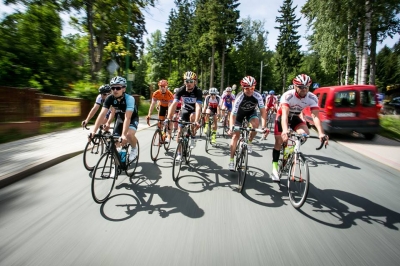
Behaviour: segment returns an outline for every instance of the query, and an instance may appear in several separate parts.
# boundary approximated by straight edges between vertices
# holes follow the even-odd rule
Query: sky
[[[278,11],[284,0],[241,0],[238,8],[240,11],[240,17],[245,18],[249,17],[253,20],[260,20],[265,22],[264,29],[269,32],[267,45],[269,50],[274,50],[277,42],[277,38],[279,34],[278,30],[273,27],[277,26],[275,20],[279,13]],[[158,0],[155,7],[147,7],[144,11],[146,27],[148,34],[144,36],[144,41],[146,44],[146,39],[150,37],[150,34],[154,32],[158,29],[163,33],[165,33],[167,25],[166,26],[171,9],[175,7],[174,0]],[[301,8],[308,0],[293,0],[293,7],[298,6],[295,10],[296,18],[302,18],[299,22],[301,26],[297,29],[301,37],[300,42],[302,46],[301,50],[306,51],[307,49],[307,42],[305,38],[306,36],[311,34],[311,32],[307,31],[306,20],[302,17],[300,12]],[[382,44],[377,43],[377,52],[384,47],[385,43],[390,49],[400,38],[399,34],[396,34],[392,40],[389,36]],[[76,32],[72,27],[68,25],[68,14],[63,13],[61,16],[64,20],[63,31],[63,35]],[[2,0],[0,0],[0,18],[3,17],[3,13],[9,13],[14,12],[15,6],[5,6]]]

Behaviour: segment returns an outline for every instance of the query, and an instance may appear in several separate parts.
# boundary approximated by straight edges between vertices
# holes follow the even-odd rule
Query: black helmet
[[[100,86],[99,90],[98,90],[100,94],[109,93],[111,92],[111,87],[107,84],[103,84],[105,85]]]

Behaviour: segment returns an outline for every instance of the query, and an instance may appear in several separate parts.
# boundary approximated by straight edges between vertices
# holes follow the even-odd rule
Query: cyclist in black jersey
[[[169,123],[169,120],[171,120],[175,112],[176,107],[179,101],[181,101],[181,109],[180,120],[188,122],[195,122],[192,132],[192,137],[191,148],[194,148],[196,144],[195,137],[196,131],[200,124],[199,123],[200,118],[202,109],[202,91],[197,87],[196,83],[197,79],[197,75],[191,71],[187,71],[183,76],[185,84],[184,86],[180,87],[174,96],[174,101],[168,110],[168,119],[165,120],[165,123]],[[177,142],[180,135],[181,129],[181,125],[179,125],[177,135]]]
[[[110,84],[112,92],[104,101],[102,110],[96,121],[95,125],[92,129],[90,136],[94,136],[101,123],[101,119],[111,107],[112,111],[112,114],[107,122],[106,127],[109,127],[110,121],[115,113],[115,118],[114,135],[118,135],[121,136],[121,142],[124,146],[128,141],[131,146],[131,151],[129,155],[129,160],[131,161],[135,159],[138,153],[136,145],[137,141],[135,134],[138,126],[138,113],[134,98],[132,96],[125,93],[126,89],[126,79],[118,76],[111,79]]]
[[[241,81],[241,85],[243,88],[243,92],[239,93],[236,97],[233,108],[231,113],[230,122],[230,129],[228,132],[228,134],[233,136],[230,145],[230,155],[229,170],[234,171],[234,155],[236,148],[237,143],[239,139],[240,131],[232,131],[234,126],[242,126],[243,120],[246,118],[253,128],[257,129],[259,126],[259,120],[256,109],[258,107],[260,110],[261,116],[261,120],[262,128],[266,130],[266,113],[264,103],[261,94],[255,91],[254,90],[257,83],[255,79],[250,76],[245,76]],[[252,131],[249,137],[248,148],[248,152],[251,153],[252,151],[252,146],[251,142],[257,133],[258,132]]]

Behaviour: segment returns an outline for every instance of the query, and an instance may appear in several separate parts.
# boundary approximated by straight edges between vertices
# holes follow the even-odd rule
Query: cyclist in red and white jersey
[[[304,108],[308,106],[310,107],[314,123],[318,131],[320,140],[323,141],[325,135],[319,117],[319,113],[318,98],[313,93],[309,92],[309,87],[312,83],[311,78],[305,74],[300,74],[293,79],[294,89],[286,92],[281,96],[279,108],[278,108],[274,131],[275,139],[275,143],[273,151],[273,162],[271,178],[276,182],[279,182],[278,167],[278,162],[280,153],[281,145],[288,140],[289,126],[299,134],[306,133],[308,136],[309,130],[305,122],[299,116]],[[328,144],[327,137],[324,144]]]
[[[221,98],[217,93],[218,90],[215,88],[211,88],[209,91],[209,95],[206,96],[203,107],[203,111],[202,112],[207,114],[205,117],[205,124],[204,133],[207,134],[208,130],[212,130],[211,138],[211,142],[214,143],[216,142],[217,120],[217,115],[219,115]],[[209,116],[213,116],[214,118],[213,122],[212,129],[209,129],[208,126]]]
[[[269,95],[267,95],[265,101],[266,111],[268,115],[268,111],[271,109],[275,112],[277,109],[278,99],[275,95],[274,89],[269,92]]]

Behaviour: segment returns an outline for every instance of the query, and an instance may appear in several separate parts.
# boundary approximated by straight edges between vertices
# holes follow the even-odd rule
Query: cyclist
[[[205,118],[205,127],[204,131],[205,135],[208,131],[208,125],[209,117],[210,115],[214,117],[212,128],[212,132],[211,141],[213,143],[215,143],[216,139],[217,123],[217,116],[219,116],[221,97],[217,95],[217,91],[219,91],[215,88],[211,88],[209,91],[209,95],[205,97],[205,103],[203,107],[203,113],[207,113],[206,117]]]
[[[263,101],[265,102],[266,98],[268,94],[268,91],[264,91],[262,94]]]
[[[173,102],[174,96],[168,89],[168,81],[163,79],[158,82],[159,89],[153,93],[152,97],[152,101],[148,111],[148,115],[146,116],[147,124],[150,125],[149,121],[153,110],[158,101],[159,103],[158,118],[163,121],[165,117],[168,112],[168,109],[172,102]],[[168,128],[168,133],[166,139],[164,140],[166,143],[170,142],[171,136],[171,128]],[[159,122],[159,127],[161,127],[161,125]]]
[[[246,118],[251,125],[255,129],[259,127],[259,119],[257,115],[257,106],[260,110],[261,116],[261,120],[262,128],[265,129],[266,127],[266,113],[264,103],[261,94],[258,92],[254,91],[255,87],[257,83],[255,79],[251,76],[246,76],[241,80],[241,84],[243,91],[238,94],[235,101],[231,114],[230,121],[230,128],[228,132],[229,135],[232,135],[230,146],[230,155],[229,170],[234,171],[234,156],[240,132],[238,131],[232,132],[234,126],[242,126],[242,121]],[[257,133],[256,131],[251,131],[248,142],[248,152],[251,153],[252,151],[252,141]]]
[[[319,133],[320,140],[322,141],[325,136],[319,117],[319,113],[318,98],[313,93],[309,92],[309,87],[312,83],[311,78],[305,74],[300,74],[295,77],[292,82],[294,86],[294,89],[286,91],[281,97],[281,102],[278,108],[274,131],[275,139],[275,145],[272,153],[273,161],[272,172],[271,177],[274,182],[279,182],[278,167],[278,162],[282,143],[288,141],[289,126],[299,134],[306,133],[304,134],[309,134],[309,130],[306,124],[299,116],[305,107],[310,106],[314,123]],[[327,138],[324,144],[328,144]]]
[[[225,114],[225,112],[228,112],[228,119],[227,123],[229,126],[229,119],[231,110],[232,112],[232,107],[235,100],[235,96],[236,95],[232,94],[232,87],[227,87],[225,90],[225,91],[221,97],[222,102],[221,100],[220,108],[223,114]],[[223,115],[223,120],[225,116],[226,115]]]
[[[165,123],[168,123],[175,113],[176,107],[181,98],[182,102],[182,106],[181,109],[180,120],[188,122],[195,122],[195,126],[193,126],[192,135],[192,140],[190,145],[191,149],[195,147],[196,143],[195,137],[196,131],[200,124],[199,123],[200,118],[202,109],[202,91],[197,87],[196,83],[197,79],[197,75],[192,71],[188,71],[184,73],[183,78],[185,83],[186,84],[179,88],[175,95],[173,103],[170,107],[168,111],[168,119],[166,119]],[[178,125],[177,140],[178,141],[180,134],[182,125]],[[181,157],[178,151],[178,159],[182,158]]]
[[[277,109],[277,106],[278,100],[277,96],[273,95],[275,94],[275,91],[273,90],[271,90],[265,100],[266,111],[268,115],[268,112],[271,108],[274,113]]]
[[[138,151],[136,146],[137,142],[137,139],[135,135],[138,125],[138,112],[134,97],[125,93],[127,83],[125,78],[118,76],[111,79],[110,83],[112,94],[107,97],[103,103],[103,107],[89,136],[92,138],[101,124],[102,119],[111,107],[115,113],[115,120],[116,120],[113,134],[121,136],[121,142],[123,146],[128,142],[131,146],[131,151],[129,155],[129,160],[132,161],[137,157]]]
[[[181,107],[181,100],[179,100],[176,107],[175,113],[172,119],[174,120],[174,121],[178,119],[180,113]],[[174,134],[177,131],[178,127],[178,123],[176,122],[174,122],[174,127],[173,125]],[[180,88],[175,88],[174,91],[174,95],[173,95],[175,98],[175,95],[179,89]]]
[[[107,84],[103,84],[105,85],[100,86],[98,90],[99,91],[99,95],[97,97],[94,105],[90,111],[87,117],[81,124],[83,127],[88,124],[88,123],[90,120],[95,114],[103,103],[106,98],[110,93],[111,91],[111,87]],[[110,115],[110,111],[109,111],[104,118],[101,123],[101,124],[105,124],[107,121]]]

